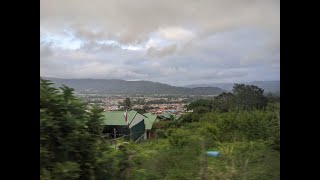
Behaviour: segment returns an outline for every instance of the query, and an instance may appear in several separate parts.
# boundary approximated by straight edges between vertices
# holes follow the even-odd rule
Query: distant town
[[[124,110],[124,102],[126,98],[130,98],[131,104],[132,105],[131,110],[141,110],[144,112],[149,112],[153,114],[161,114],[166,112],[174,115],[179,116],[188,111],[186,107],[189,103],[194,101],[198,99],[207,98],[212,98],[215,96],[180,96],[164,95],[142,96],[131,96],[115,95],[93,94],[76,94],[87,103],[89,108],[95,105],[103,108],[105,112]]]
[[[164,114],[172,114],[176,117],[181,115],[187,111],[186,105],[199,99],[212,99],[222,93],[232,91],[234,84],[232,83],[201,84],[184,87],[173,86],[156,82],[148,81],[129,81],[118,79],[68,79],[50,78],[46,77],[46,79],[51,80],[57,88],[66,85],[73,88],[77,96],[85,102],[86,102],[89,108],[93,106],[98,106],[106,112],[117,111],[124,111],[124,102],[126,98],[130,98],[131,105],[130,110],[135,110],[141,114],[150,113],[157,115]],[[280,81],[257,81],[246,84],[251,85],[256,85],[265,90],[265,94],[271,93],[275,95],[279,95],[280,89]]]

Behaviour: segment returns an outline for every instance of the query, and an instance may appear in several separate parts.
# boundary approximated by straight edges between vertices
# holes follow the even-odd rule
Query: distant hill
[[[65,79],[51,78],[45,77],[43,78],[51,81],[55,83],[55,86],[59,86],[59,87],[63,84],[70,87],[75,88],[76,92],[83,93],[101,93],[113,95],[129,94],[143,94],[147,95],[156,94],[165,94],[196,95],[217,95],[225,91],[221,88],[215,87],[197,87],[193,88],[177,87],[165,84],[155,82],[147,81],[128,81],[116,79]]]
[[[246,83],[242,83],[245,84],[250,85],[254,85],[259,87],[263,89],[264,89],[265,93],[269,93],[280,94],[280,81],[253,81],[255,82]],[[195,84],[186,86],[184,86],[188,88],[205,87],[218,87],[228,91],[231,91],[233,87],[234,84],[232,83],[214,83],[210,84]]]
[[[233,84],[231,83],[214,83],[210,84],[195,84],[184,86],[185,87],[189,88],[204,87],[218,87],[228,91],[231,91],[233,87]]]

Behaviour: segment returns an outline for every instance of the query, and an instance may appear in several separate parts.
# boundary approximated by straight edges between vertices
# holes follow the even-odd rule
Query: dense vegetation
[[[100,135],[101,123],[101,118],[100,114],[101,110],[97,109],[93,109],[89,112],[85,110],[84,104],[76,99],[72,92],[73,90],[67,87],[63,87],[59,89],[53,88],[51,83],[45,80],[40,80],[40,179],[106,179],[106,177],[121,177],[121,167],[124,162],[124,158],[123,154],[108,147]]]
[[[101,137],[101,110],[95,108],[87,111],[83,103],[76,99],[69,87],[63,87],[59,89],[53,88],[48,81],[40,80],[40,173],[41,179],[132,179],[140,180],[155,179],[200,179],[201,158],[202,144],[206,150],[219,150],[222,156],[215,158],[207,156],[206,175],[207,179],[279,179],[279,161],[280,141],[279,126],[280,100],[275,97],[264,97],[262,89],[255,86],[235,85],[232,93],[223,93],[211,100],[198,100],[188,106],[193,112],[182,116],[178,119],[173,119],[169,121],[161,121],[155,125],[157,129],[157,138],[137,144],[131,142],[122,144],[120,139],[117,150]]]
[[[265,93],[271,93],[276,95],[280,95],[280,81],[252,81],[254,82],[246,83],[244,84],[248,85],[252,85],[257,86],[263,89]],[[218,87],[228,91],[232,91],[233,87],[233,84],[231,83],[215,83],[211,84],[197,84],[185,86],[186,87],[192,88],[197,87]]]

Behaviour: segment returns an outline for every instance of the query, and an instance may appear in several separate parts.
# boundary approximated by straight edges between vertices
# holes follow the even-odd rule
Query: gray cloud
[[[156,57],[161,57],[172,54],[176,51],[177,47],[174,43],[173,45],[167,46],[163,48],[159,49],[157,49],[154,47],[152,47],[148,48],[147,52],[147,56]]]
[[[153,0],[138,0],[134,1],[116,0],[107,0],[109,1],[95,0],[88,1],[80,0],[73,0],[69,1],[57,0],[42,0],[40,4],[40,20],[41,25],[48,27],[68,26],[80,37],[88,39],[105,38],[113,37],[122,42],[132,42],[147,39],[148,34],[159,29],[173,26],[184,27],[192,27],[202,35],[211,34],[214,32],[219,32],[234,28],[245,26],[251,26],[260,27],[266,29],[279,29],[279,1],[265,0],[250,1],[226,0],[223,1],[219,0],[174,0],[176,1],[166,0],[159,1]],[[96,27],[97,32],[93,32],[92,27]]]
[[[64,1],[60,0],[41,0],[40,17],[40,63],[40,75],[67,78],[117,78],[131,80],[143,79],[178,85],[182,85],[194,83],[233,82],[256,80],[268,80],[279,79],[280,61],[280,6],[278,0],[226,0],[222,1],[214,0],[164,0],[160,1],[144,0],[129,1],[119,0],[93,0],[89,1],[79,0]]]
[[[50,46],[52,45],[49,43],[40,43],[40,57],[41,59],[44,58],[48,57],[53,55],[53,51],[52,51]]]

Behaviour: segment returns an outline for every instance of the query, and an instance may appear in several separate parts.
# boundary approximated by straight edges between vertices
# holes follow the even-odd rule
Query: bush
[[[156,132],[157,139],[158,138],[166,138],[167,137],[164,130],[158,129]]]
[[[71,179],[69,180],[78,179],[80,176],[80,165],[76,163],[68,161],[67,162],[59,163],[59,162],[55,164],[54,168],[53,166],[52,175],[53,179]]]

